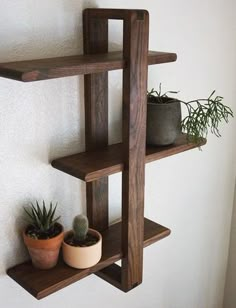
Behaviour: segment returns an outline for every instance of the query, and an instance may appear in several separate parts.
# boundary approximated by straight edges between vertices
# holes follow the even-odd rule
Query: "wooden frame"
[[[121,287],[125,292],[142,283],[143,246],[144,202],[144,181],[146,118],[146,104],[147,82],[149,19],[148,12],[143,10],[112,10],[86,9],[84,13],[84,45],[86,54],[106,52],[108,44],[108,19],[123,19],[123,54],[127,65],[123,72],[123,156],[124,168],[122,178],[122,249],[123,253],[121,273]],[[107,145],[108,120],[107,95],[108,88],[107,73],[85,75],[85,95],[86,145],[87,150]],[[92,226],[98,229],[108,227],[108,180],[106,176],[101,180],[86,184],[87,190],[87,210]],[[103,273],[102,277],[111,282],[110,276],[106,278]]]
[[[170,230],[144,217],[144,169],[146,163],[194,148],[200,145],[188,143],[185,135],[180,136],[176,143],[165,148],[145,145],[146,125],[146,106],[147,72],[148,65],[171,62],[175,61],[177,57],[175,53],[148,52],[148,12],[144,10],[100,9],[86,9],[83,16],[84,26],[84,55],[14,62],[0,64],[0,77],[27,82],[85,74],[85,120],[86,152],[53,160],[52,166],[86,182],[87,212],[91,226],[101,231],[103,238],[103,253],[100,262],[89,269],[79,270],[69,267],[60,259],[55,268],[47,271],[39,270],[33,267],[30,261],[15,266],[7,270],[8,275],[35,297],[40,299],[69,285],[93,273],[120,289],[126,292],[139,285],[142,281],[143,257],[143,248],[156,242],[170,234]],[[108,71],[123,68],[123,143],[108,146]],[[108,175],[122,171],[122,221],[110,226],[108,222]],[[123,19],[123,52],[114,52],[108,53],[108,19]],[[121,267],[114,263],[121,259],[122,263]],[[207,140],[202,140],[201,145],[205,144]]]

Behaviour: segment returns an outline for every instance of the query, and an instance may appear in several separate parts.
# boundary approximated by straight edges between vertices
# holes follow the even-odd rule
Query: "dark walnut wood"
[[[115,263],[111,264],[113,265],[108,266],[94,274],[111,284],[117,288],[123,291],[125,291],[122,287],[122,274],[121,267],[119,266]]]
[[[149,28],[149,15],[147,11],[128,11],[124,20],[123,35],[124,57],[129,64],[123,69],[123,121],[122,130],[123,134],[122,153],[123,168],[122,177],[122,248],[123,254],[121,272],[121,285],[123,290],[128,291],[141,284],[143,271],[143,246],[142,246],[144,222],[144,188],[145,166],[146,123],[147,95],[148,46]]]
[[[108,71],[94,74],[88,74],[84,76],[85,113],[85,135],[86,151],[93,151],[108,145]],[[108,177],[103,177],[103,178],[86,184],[87,214],[91,227],[100,231],[105,230],[108,226]],[[85,10],[83,16],[84,46],[84,54],[99,54],[108,52],[108,20],[95,18],[90,18],[88,10]]]
[[[176,61],[176,53],[148,52],[149,15],[147,11],[143,10],[103,9],[86,9],[83,16],[84,30],[84,55],[16,62],[0,64],[0,76],[21,81],[33,81],[85,74],[85,126],[86,152],[55,160],[51,163],[54,167],[86,181],[87,211],[91,226],[103,231],[103,252],[101,261],[92,268],[84,270],[76,270],[65,265],[61,259],[54,269],[47,271],[38,270],[33,268],[30,262],[25,263],[8,270],[8,274],[34,296],[39,299],[44,297],[92,273],[97,273],[97,275],[126,292],[139,285],[142,281],[143,255],[143,247],[153,243],[169,234],[170,230],[144,218],[144,185],[145,163],[187,150],[197,145],[188,145],[184,137],[174,145],[167,147],[146,147],[146,111],[147,75],[148,65],[171,62]],[[108,146],[108,70],[123,69],[123,110],[122,129],[123,133],[122,144]],[[108,228],[108,175],[122,170],[122,222]],[[108,19],[120,19],[124,21],[123,34],[123,52],[114,52],[108,53]],[[123,265],[119,267],[113,263],[121,259]]]
[[[53,167],[71,175],[80,179],[87,182],[93,181],[108,175],[123,171],[124,167],[122,157],[122,145],[120,142],[119,144],[115,144],[96,151],[90,151],[77,154],[57,159],[52,162]],[[198,145],[192,143],[188,143],[186,139],[186,135],[182,134],[174,144],[169,146],[150,146],[150,145],[146,147],[146,155],[145,162],[147,163],[180,153],[189,150],[193,149],[198,147]],[[202,146],[206,143],[206,139],[203,139],[200,145]]]
[[[7,274],[36,298],[40,299],[49,295],[77,281],[110,265],[122,258],[121,245],[121,223],[119,222],[109,227],[106,231],[102,232],[103,240],[103,247],[102,258],[98,264],[89,269],[81,270],[74,269],[68,266],[60,258],[60,260],[56,267],[50,270],[41,270],[35,269],[32,265],[30,261],[16,266],[8,270]],[[150,220],[145,219],[144,237],[143,246],[145,247],[152,244],[157,241],[168,236],[170,234],[170,230]]]
[[[125,9],[111,9],[109,8],[105,9],[87,8],[89,9],[85,9],[91,18],[111,19],[125,20],[123,21],[125,21],[130,18],[131,14],[134,14],[138,16],[138,19],[143,19],[142,17],[144,12],[147,13],[149,13],[148,12],[142,9],[131,9],[133,10]]]
[[[118,52],[112,52],[103,54],[89,55],[81,55],[52,58],[4,63],[0,64],[0,77],[3,77],[20,81],[29,82],[48,79],[96,73],[126,68],[127,64],[123,57],[122,52]],[[149,65],[165,63],[176,61],[177,57],[175,53],[170,53],[149,51],[148,62]]]

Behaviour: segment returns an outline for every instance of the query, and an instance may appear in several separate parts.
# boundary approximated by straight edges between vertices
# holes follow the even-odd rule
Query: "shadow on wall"
[[[224,308],[235,308],[236,298],[235,288],[236,284],[236,180],[235,182],[234,203],[232,219],[231,226],[231,230],[230,245],[229,250],[228,265],[226,277],[225,291],[224,298]]]
[[[82,12],[84,8],[97,6],[95,1],[81,1],[75,0],[69,1],[59,0],[52,0],[48,9],[49,2],[45,5],[42,3],[37,3],[34,7],[28,8],[28,19],[20,26],[16,23],[9,22],[5,27],[11,26],[6,33],[1,43],[0,52],[1,62],[20,61],[19,60],[54,57],[64,55],[80,54],[83,48],[82,27]],[[28,258],[28,254],[22,239],[22,234],[25,224],[22,214],[22,210],[24,205],[28,204],[28,200],[19,201],[14,217],[14,227],[11,232],[15,234],[12,238],[14,238],[14,245],[9,245],[11,249],[3,258],[3,264],[6,269],[13,265],[12,258],[8,258],[10,252],[18,262],[22,262]],[[56,158],[55,155],[68,155],[79,150],[74,148],[78,145],[79,136],[84,136],[84,127],[79,127],[78,135],[74,135],[66,140],[62,146],[60,138],[51,138],[49,147],[45,144],[48,157],[37,157],[37,152],[35,158],[38,159],[40,164],[49,164],[51,160]],[[78,79],[77,95],[77,106],[79,115],[79,124],[84,122],[83,96],[84,94],[82,77]],[[84,211],[86,206],[84,186],[78,185],[82,195],[81,205]],[[18,18],[22,11],[22,19],[27,13],[23,4],[18,12]],[[84,137],[82,137],[80,143],[84,144]],[[67,118],[66,126],[70,124]],[[10,19],[14,17],[11,13]],[[29,91],[33,91],[33,88],[29,89]],[[67,101],[62,101],[63,105]],[[18,22],[20,22],[21,16]]]
[[[10,245],[14,241],[14,245],[11,245],[10,246],[11,250],[11,254],[14,255],[14,258],[9,257],[6,253],[1,261],[3,266],[6,270],[16,264],[11,264],[16,260],[20,263],[25,261],[29,259],[29,256],[26,248],[23,242],[23,239],[22,232],[25,228],[27,224],[24,213],[23,208],[23,206],[26,206],[29,202],[29,200],[24,200],[19,202],[19,206],[16,207],[15,212],[15,217],[13,228],[10,225],[8,232],[9,232],[13,233],[7,235],[11,237],[11,241]],[[4,274],[0,272],[0,276]]]

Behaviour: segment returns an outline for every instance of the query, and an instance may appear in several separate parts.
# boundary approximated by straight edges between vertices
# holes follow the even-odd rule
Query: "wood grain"
[[[89,269],[81,270],[74,269],[66,265],[61,259],[55,268],[48,270],[41,270],[35,269],[32,265],[30,261],[16,266],[8,270],[7,274],[31,294],[38,299],[43,298],[79,280],[108,266],[121,259],[122,255],[121,248],[121,222],[111,225],[107,231],[102,232],[103,240],[103,247],[102,258],[98,264]],[[148,219],[145,219],[144,238],[143,246],[145,247],[169,235],[170,234],[170,230]]]
[[[122,289],[126,291],[130,290],[137,286],[142,282],[143,263],[143,245],[142,247],[144,220],[144,187],[145,165],[146,124],[147,94],[148,45],[149,29],[149,16],[147,11],[132,11],[127,13],[127,18],[124,20],[123,35],[124,57],[128,63],[127,67],[123,71],[123,141],[122,145],[123,159],[124,166],[122,176],[122,250],[124,255],[122,259],[121,276],[121,281]]]
[[[139,17],[138,18],[138,19],[142,18],[144,10],[136,9],[128,10],[130,9],[114,9],[108,8],[106,9],[88,8],[84,10],[89,14],[91,18],[110,19],[115,19],[122,20],[126,21],[130,16],[130,14],[134,14]],[[147,11],[144,12],[148,13]]]
[[[122,143],[119,143],[105,147],[96,151],[90,151],[72,155],[54,160],[52,162],[52,166],[57,169],[80,179],[87,182],[94,181],[100,178],[119,172],[123,171],[124,167],[122,156]],[[148,145],[146,148],[146,153],[145,162],[148,163],[153,161],[158,160],[189,150],[199,147],[197,145],[192,143],[188,143],[186,139],[186,135],[182,134],[176,141],[173,145],[167,146],[152,146]],[[206,143],[206,139],[203,139],[200,145],[202,146]]]
[[[109,266],[95,273],[96,275],[117,288],[123,291],[122,286],[121,279],[122,275],[121,271],[121,267],[114,263]]]
[[[4,63],[0,63],[0,77],[2,77],[25,82],[29,82],[48,79],[64,77],[97,73],[126,68],[127,64],[123,57],[123,53],[120,51],[102,54],[94,54],[70,56],[42,59]],[[148,58],[148,64],[151,65],[171,62],[176,61],[177,57],[175,53],[170,53],[150,51]]]
[[[15,267],[9,270],[8,274],[33,295],[39,299],[48,295],[92,273],[97,273],[100,277],[127,292],[142,282],[143,247],[152,243],[166,236],[170,233],[168,229],[148,220],[143,218],[144,206],[144,174],[145,162],[176,153],[191,148],[185,144],[162,150],[148,147],[145,154],[147,73],[148,65],[176,61],[175,53],[148,52],[148,43],[149,21],[148,12],[144,10],[104,9],[85,9],[84,14],[84,55],[16,62],[0,64],[0,76],[22,81],[33,81],[85,74],[85,118],[86,152],[53,161],[53,166],[70,174],[86,180],[87,204],[87,210],[91,226],[103,232],[103,252],[101,261],[92,268],[84,270],[77,270],[70,268],[60,261],[56,267],[49,271],[41,271],[33,268],[30,262]],[[123,139],[122,144],[108,147],[108,70],[123,69]],[[108,175],[122,170],[122,222],[108,228]],[[120,19],[124,20],[123,35],[123,52],[116,52],[108,53],[108,19]],[[122,268],[112,264],[122,258]]]
[[[100,73],[84,75],[85,111],[85,136],[86,150],[89,151],[97,150],[108,145],[108,72],[102,72]],[[105,230],[108,226],[108,177],[103,177],[103,178],[86,184],[87,210],[87,214],[89,221],[91,227],[100,231]],[[104,19],[91,18],[88,10],[85,10],[83,15],[84,45],[84,53],[92,55],[96,54],[97,55],[108,52],[108,20]]]

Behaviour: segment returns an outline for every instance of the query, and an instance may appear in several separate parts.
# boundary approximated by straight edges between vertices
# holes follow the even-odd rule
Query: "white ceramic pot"
[[[85,247],[77,247],[69,245],[63,241],[62,247],[63,255],[64,262],[68,265],[74,268],[81,269],[83,269],[91,267],[98,263],[101,258],[102,254],[102,238],[101,234],[97,231],[90,228],[88,232],[98,238],[98,242],[95,244],[91,246]],[[67,236],[67,235],[72,231],[69,231],[65,233],[64,240]]]

